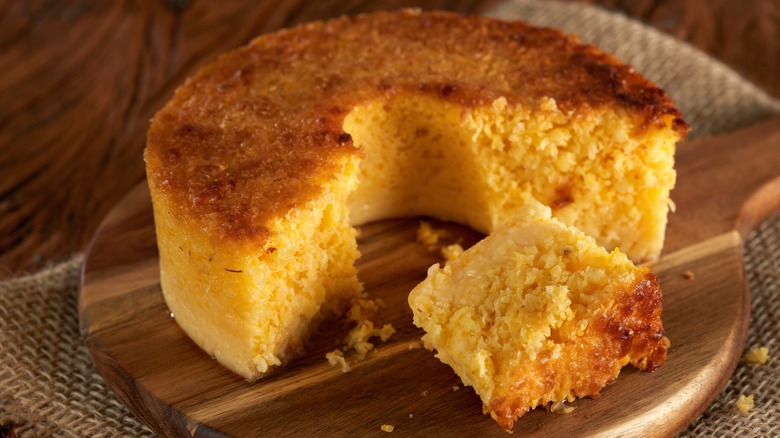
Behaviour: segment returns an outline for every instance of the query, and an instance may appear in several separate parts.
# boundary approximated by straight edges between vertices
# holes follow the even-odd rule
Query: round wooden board
[[[383,298],[388,305],[379,318],[394,325],[399,332],[366,360],[352,365],[354,371],[345,374],[328,364],[324,356],[345,333],[341,327],[329,327],[312,342],[307,355],[272,376],[250,384],[222,367],[189,340],[170,316],[160,291],[151,207],[146,186],[139,186],[110,214],[96,236],[86,260],[80,302],[81,330],[94,360],[109,385],[142,420],[162,435],[219,434],[234,436],[300,436],[305,435],[363,436],[383,434],[379,426],[391,423],[402,436],[506,436],[490,417],[482,414],[480,400],[470,388],[464,388],[454,373],[418,344],[421,332],[412,325],[411,311],[405,301],[409,290],[424,277],[427,267],[441,259],[439,253],[414,241],[419,219],[383,221],[362,228],[359,243],[363,255],[357,266],[370,296]],[[748,296],[741,272],[739,237],[734,232],[676,252],[655,266],[665,293],[664,322],[672,343],[667,364],[654,373],[642,373],[628,367],[596,400],[578,400],[572,413],[558,416],[537,409],[519,420],[514,431],[524,434],[554,431],[560,435],[670,436],[694,418],[722,388],[742,350],[748,310]],[[472,231],[456,225],[434,222],[468,244],[479,238]],[[685,279],[688,271],[695,273],[695,279]]]

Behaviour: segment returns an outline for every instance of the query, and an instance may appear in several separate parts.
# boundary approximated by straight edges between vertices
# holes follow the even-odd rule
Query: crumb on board
[[[354,360],[359,361],[363,360],[374,347],[374,343],[370,342],[372,337],[377,337],[383,342],[387,342],[396,331],[392,324],[387,324],[377,327],[374,321],[376,314],[380,308],[385,307],[385,302],[379,299],[373,300],[362,297],[351,307],[348,313],[349,319],[356,323],[344,340],[344,345],[341,350],[335,350],[328,353],[324,356],[332,366],[340,365],[345,373],[351,371],[351,367],[346,363],[344,353],[351,350],[355,351]]]
[[[382,431],[387,432],[393,432],[395,426],[387,424],[384,424],[380,427]]]
[[[433,228],[430,223],[424,221],[420,221],[420,226],[417,230],[417,240],[418,242],[428,246],[428,249],[434,249],[441,239],[444,238],[450,237],[450,233],[446,230],[442,228]]]
[[[424,390],[419,394],[423,397],[427,397],[428,395],[428,390]]]
[[[417,233],[416,238],[419,243],[427,245],[436,245],[439,241],[439,239],[448,235],[447,231],[443,229],[437,229],[432,227],[429,223],[425,221],[421,221]]]
[[[441,254],[447,261],[451,261],[458,257],[464,250],[460,244],[456,243],[454,244],[445,246],[441,250]]]
[[[687,270],[689,271],[685,271],[682,275],[684,279],[689,280],[694,280],[695,278],[695,274],[693,271]]]
[[[384,300],[372,300],[365,298],[361,298],[349,311],[348,318],[356,323],[355,327],[350,330],[345,340],[344,351],[354,350],[357,354],[356,359],[361,360],[365,359],[366,355],[374,348],[374,344],[369,340],[373,337],[378,337],[383,342],[387,342],[392,335],[396,332],[392,324],[385,324],[378,328],[374,321],[375,315],[379,309],[385,306]]]
[[[337,349],[326,354],[326,358],[332,366],[340,365],[343,373],[350,372],[352,369],[348,364],[345,359],[342,351]]]
[[[452,387],[453,391],[457,391],[460,390],[460,386],[456,386],[458,385]]]
[[[409,416],[410,419],[414,418],[413,417],[413,413],[410,413]]]
[[[759,347],[757,348],[752,348],[745,353],[743,357],[744,361],[748,363],[757,364],[766,364],[769,358],[768,351],[768,347]]]
[[[350,331],[345,341],[346,345],[345,350],[355,350],[357,360],[363,360],[366,356],[374,347],[374,344],[368,340],[373,337],[379,337],[382,342],[386,342],[395,332],[394,327],[390,324],[386,324],[379,328],[375,327],[373,321],[365,320],[360,323]]]
[[[741,395],[737,401],[736,406],[738,410],[744,413],[747,413],[754,408],[754,396],[755,395],[751,394],[747,396]]]

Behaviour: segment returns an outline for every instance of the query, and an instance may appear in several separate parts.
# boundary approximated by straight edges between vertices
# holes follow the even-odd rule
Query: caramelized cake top
[[[312,23],[262,36],[245,46],[226,54],[199,71],[177,90],[174,97],[152,120],[145,153],[149,183],[157,188],[178,217],[197,220],[201,228],[223,239],[235,241],[264,240],[269,236],[268,221],[310,201],[322,193],[322,182],[337,179],[346,158],[360,154],[350,135],[343,130],[344,118],[357,106],[403,94],[428,96],[458,104],[467,109],[487,105],[503,96],[510,105],[535,105],[540,99],[553,98],[561,110],[582,113],[608,107],[637,118],[643,127],[670,126],[681,139],[689,129],[664,91],[612,56],[561,32],[514,22],[442,12],[401,11],[376,13]]]

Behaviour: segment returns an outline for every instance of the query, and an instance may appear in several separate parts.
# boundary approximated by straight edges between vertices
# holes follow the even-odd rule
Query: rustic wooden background
[[[292,0],[232,0],[228,1],[182,0],[0,0],[0,278],[35,270],[82,250],[106,213],[123,195],[143,178],[142,150],[149,117],[167,100],[176,86],[200,65],[262,33],[300,22],[371,10],[410,7],[478,12],[497,1],[463,0]],[[773,0],[598,0],[590,2],[636,17],[719,58],[775,96],[780,96],[780,3]]]

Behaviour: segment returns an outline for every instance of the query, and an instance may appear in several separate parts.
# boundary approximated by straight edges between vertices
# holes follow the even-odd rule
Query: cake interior
[[[618,246],[634,260],[643,261],[657,258],[663,244],[670,190],[674,185],[673,154],[676,136],[673,130],[644,125],[629,113],[613,109],[572,112],[561,110],[550,97],[525,106],[509,105],[504,97],[497,99],[490,106],[465,109],[459,104],[419,95],[398,95],[355,108],[345,119],[344,129],[364,153],[360,163],[359,186],[349,197],[349,214],[353,225],[384,218],[425,215],[462,223],[486,234],[508,219],[528,195],[553,209],[553,215],[568,225],[575,225],[610,250]]]

